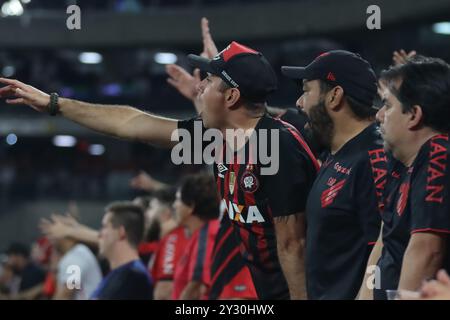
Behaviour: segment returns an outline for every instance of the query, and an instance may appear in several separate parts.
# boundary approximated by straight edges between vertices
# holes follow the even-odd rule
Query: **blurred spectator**
[[[219,227],[219,203],[214,181],[213,177],[205,174],[187,176],[176,194],[176,198],[174,206],[178,223],[186,228],[192,235],[184,253],[175,269],[174,284],[174,289],[172,295],[172,299],[182,299],[197,300],[205,296],[210,285],[210,269],[211,257],[216,235]]]
[[[45,269],[46,269],[48,265],[50,262],[52,251],[52,247],[50,242],[47,237],[41,237],[35,241],[32,245],[31,253],[31,257],[33,261]]]
[[[151,260],[149,268],[151,269],[153,278],[155,283],[154,298],[158,300],[166,300],[171,299],[173,288],[173,281],[175,270],[175,266],[179,264],[180,259],[184,252],[188,239],[187,231],[183,226],[179,226],[175,218],[172,205],[175,198],[174,193],[171,189],[162,189],[154,192],[150,207],[151,215],[156,217],[159,221],[161,226],[161,239],[153,259]]]
[[[2,261],[0,267],[0,299],[8,299],[12,296],[17,295],[20,282],[20,278],[16,276],[13,269],[6,261]]]
[[[153,289],[150,277],[146,268],[139,259],[137,247],[142,240],[144,229],[144,216],[142,208],[130,202],[119,202],[112,204],[106,208],[106,212],[103,218],[99,241],[100,254],[107,258],[110,264],[111,271],[103,280],[92,295],[90,299],[129,299],[138,300],[152,299]]]
[[[12,243],[9,247],[6,252],[8,256],[7,264],[9,265],[14,272],[20,279],[20,283],[17,294],[20,295],[41,285],[45,278],[45,271],[30,260],[30,251],[29,247],[21,243]]]
[[[57,284],[54,299],[69,300],[83,300],[88,299],[102,279],[101,271],[98,262],[90,249],[86,245],[79,243],[72,238],[67,237],[54,239],[54,248],[61,257],[57,267]],[[76,281],[80,284],[79,288],[67,285]],[[74,267],[78,269],[80,273],[74,272]],[[78,275],[80,279],[73,279]]]

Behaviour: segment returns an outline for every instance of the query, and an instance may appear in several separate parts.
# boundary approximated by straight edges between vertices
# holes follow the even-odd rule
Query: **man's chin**
[[[383,140],[383,146],[385,151],[390,151],[388,152],[392,151],[392,148],[390,144],[384,140],[384,136],[382,134]]]

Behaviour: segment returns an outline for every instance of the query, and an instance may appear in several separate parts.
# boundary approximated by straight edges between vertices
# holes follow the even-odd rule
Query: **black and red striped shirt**
[[[257,124],[254,131],[260,147],[265,134],[267,139],[264,145],[267,149],[266,155],[273,155],[277,157],[278,169],[276,173],[271,175],[263,175],[261,171],[271,165],[263,162],[263,158],[252,159],[254,144],[247,142],[244,147],[245,153],[234,152],[231,160],[226,158],[227,146],[224,142],[223,147],[214,167],[218,191],[222,199],[222,204],[226,209],[225,215],[229,218],[233,227],[233,234],[238,240],[240,252],[251,272],[259,299],[278,299],[289,298],[289,291],[278,259],[274,223],[274,217],[286,216],[305,211],[307,196],[319,166],[312,153],[299,132],[292,125],[264,114]],[[186,121],[180,121],[177,128],[189,130],[194,135],[194,119]]]
[[[236,283],[235,279],[242,273],[249,273],[248,268],[240,252],[238,239],[235,237],[232,224],[227,216],[223,216],[226,210],[223,204],[221,208],[222,215],[220,221],[220,226],[217,234],[211,261],[211,287],[209,293],[209,300],[215,300],[223,296],[225,290],[227,293],[227,298],[238,298],[255,299],[253,279],[246,279],[241,278]]]

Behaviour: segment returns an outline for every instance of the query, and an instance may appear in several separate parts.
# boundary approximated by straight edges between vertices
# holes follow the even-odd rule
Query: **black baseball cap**
[[[323,80],[333,84],[341,86],[344,90],[344,93],[367,106],[372,106],[377,94],[377,78],[370,64],[358,54],[343,50],[332,50],[324,53],[320,55],[306,67],[284,66],[281,69],[283,74],[288,77],[294,79],[319,80]]]
[[[246,99],[252,102],[265,102],[269,94],[276,90],[277,86],[277,79],[273,69],[267,60],[261,53],[234,41],[226,47],[226,48],[211,59],[205,58],[197,55],[189,54],[188,59],[190,63],[193,67],[198,68],[202,71],[218,76],[231,87],[238,88],[242,96]]]

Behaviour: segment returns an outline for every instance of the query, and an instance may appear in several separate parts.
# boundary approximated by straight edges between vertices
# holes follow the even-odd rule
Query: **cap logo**
[[[229,76],[227,72],[223,70],[221,73],[228,81],[232,86],[236,88],[240,86]]]
[[[238,54],[245,53],[250,53],[257,54],[258,52],[245,46],[233,41],[229,46],[220,53],[223,57],[224,61],[226,62],[233,57]]]
[[[336,81],[336,79],[333,73],[331,72],[329,72],[326,78],[327,80],[332,81]]]

